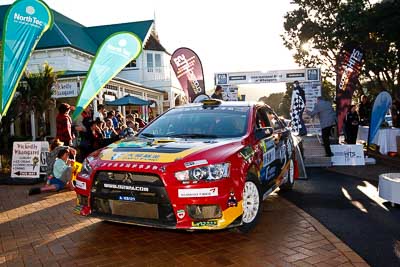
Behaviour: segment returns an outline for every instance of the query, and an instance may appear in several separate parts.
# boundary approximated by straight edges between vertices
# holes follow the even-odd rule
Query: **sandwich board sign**
[[[357,145],[331,145],[331,150],[334,155],[331,159],[332,165],[335,166],[352,166],[365,165],[365,160],[364,155],[363,146],[359,144],[355,144]]]
[[[14,142],[13,145],[12,163],[11,170],[11,178],[39,178],[40,174],[41,142]]]

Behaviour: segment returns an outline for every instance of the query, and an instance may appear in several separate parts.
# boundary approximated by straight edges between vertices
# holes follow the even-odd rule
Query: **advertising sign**
[[[373,141],[385,117],[385,116],[389,109],[392,104],[392,98],[391,96],[388,92],[384,91],[380,93],[379,93],[374,102],[373,109],[372,107],[371,121],[369,131],[368,145],[369,144],[373,143]]]
[[[18,0],[8,10],[4,19],[3,32],[1,43],[2,51],[1,59],[0,92],[0,115],[5,115],[8,109],[28,60],[31,54],[41,37],[53,24],[53,16],[51,11],[45,3],[39,0]]]
[[[334,155],[331,159],[332,165],[337,166],[348,166],[365,165],[363,146],[358,144],[356,145],[331,145],[331,150]]]
[[[59,98],[74,97],[78,96],[78,86],[77,81],[58,81],[53,85],[52,92],[53,90],[52,98]]]
[[[72,115],[72,119],[75,120],[96,96],[102,88],[124,68],[130,62],[138,57],[142,50],[142,42],[138,36],[130,32],[118,32],[109,36],[101,45],[97,52],[95,57],[92,62],[81,90],[79,96],[74,113]]]
[[[175,73],[185,93],[188,98],[189,102],[193,102],[197,96],[205,94],[205,90],[203,70],[201,61],[197,54],[192,50],[188,48],[182,47],[175,50],[171,57],[170,62]]]
[[[40,174],[40,170],[41,160],[40,162],[41,154],[41,142],[13,142],[13,149],[12,160],[11,177],[14,178],[39,178]]]
[[[340,133],[343,126],[344,120],[347,114],[349,108],[351,104],[353,93],[356,88],[358,81],[359,74],[361,70],[363,62],[363,53],[360,48],[357,44],[351,43],[347,43],[341,50],[338,57],[337,63],[336,94],[337,114],[338,132]]]
[[[273,83],[277,83],[281,82],[292,83],[296,80],[300,82],[316,82],[320,81],[320,68],[306,68],[308,69],[284,70],[280,70],[264,72],[239,72],[219,73],[215,73],[215,85],[227,85],[252,84]]]
[[[44,141],[40,142],[34,142],[36,143],[40,143],[41,150],[40,159],[40,174],[41,174],[45,175],[47,172],[47,159],[49,152],[49,144],[47,141]]]

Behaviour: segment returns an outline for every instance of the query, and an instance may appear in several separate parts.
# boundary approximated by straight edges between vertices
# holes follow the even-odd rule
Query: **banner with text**
[[[72,116],[73,121],[77,118],[95,97],[103,87],[123,69],[130,62],[138,57],[142,50],[142,43],[139,37],[130,32],[119,32],[111,35],[104,41],[98,50],[95,57],[92,62],[81,90],[76,104],[76,108]]]
[[[332,152],[334,155],[331,159],[332,165],[337,166],[350,166],[365,165],[365,161],[363,147],[362,145],[344,145],[340,144],[342,145],[330,145]]]
[[[41,142],[14,142],[13,145],[12,161],[11,172],[11,178],[39,178],[40,174],[41,157],[42,151],[41,146]]]
[[[187,97],[189,102],[193,102],[197,96],[205,94],[205,88],[203,70],[201,62],[199,58],[195,52],[188,48],[183,47],[174,51],[171,58],[170,62],[177,77]]]
[[[353,93],[358,83],[358,78],[362,67],[363,61],[363,53],[360,48],[360,47],[353,43],[349,43],[343,47],[339,54],[337,62],[336,94],[337,114],[338,133],[340,133],[343,126],[343,123],[346,116],[349,108],[351,104],[352,98]]]
[[[9,7],[4,19],[2,41],[1,71],[0,84],[0,115],[4,116],[8,110],[9,106],[30,56],[44,32],[45,32],[53,25],[53,14],[47,5],[43,2],[39,0],[19,0]]]
[[[320,68],[305,68],[307,69],[283,70],[279,70],[264,72],[257,71],[255,72],[239,72],[219,73],[215,73],[215,85],[229,85],[252,84],[277,83],[293,83],[294,81],[305,82],[319,82],[321,79]]]

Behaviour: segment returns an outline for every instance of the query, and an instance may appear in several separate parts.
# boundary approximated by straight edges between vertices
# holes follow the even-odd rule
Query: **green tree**
[[[25,72],[24,78],[28,86],[21,95],[23,96],[22,98],[28,103],[30,109],[37,115],[39,128],[39,136],[43,136],[47,135],[47,131],[45,114],[51,104],[51,99],[53,92],[53,87],[56,82],[57,76],[52,67],[45,63],[42,69],[37,73]]]
[[[284,95],[283,91],[282,93],[273,93],[268,96],[261,97],[259,100],[269,105],[276,113],[280,114],[279,105],[281,102]]]
[[[362,70],[361,81],[371,83],[380,90],[387,89],[396,95],[399,90],[400,78],[399,74],[400,60],[400,35],[397,29],[400,18],[400,1],[386,1],[372,5],[366,0],[292,0],[296,7],[293,11],[288,12],[285,17],[284,27],[285,31],[282,36],[285,47],[295,51],[294,59],[298,63],[307,67],[321,65],[325,77],[335,77],[336,63],[339,51],[344,44],[354,41],[360,44],[364,51],[365,64]],[[361,85],[357,89],[361,90]]]

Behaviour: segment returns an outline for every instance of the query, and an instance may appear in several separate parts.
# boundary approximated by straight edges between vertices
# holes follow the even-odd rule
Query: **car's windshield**
[[[247,120],[249,111],[249,107],[210,107],[206,108],[199,106],[201,107],[189,107],[173,109],[164,114],[141,132],[139,136],[148,137],[161,137],[194,138],[224,138],[239,137],[245,135],[247,128]]]

